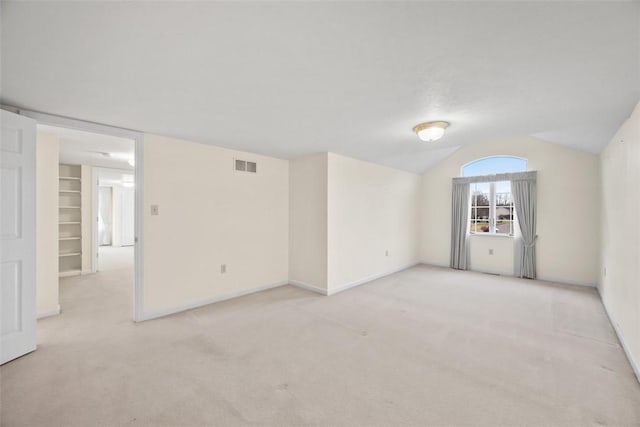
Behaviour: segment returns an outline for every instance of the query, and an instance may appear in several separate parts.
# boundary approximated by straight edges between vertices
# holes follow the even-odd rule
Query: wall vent
[[[257,166],[256,162],[244,161],[246,160],[235,159],[235,170],[238,171],[244,172],[255,173],[257,172]]]

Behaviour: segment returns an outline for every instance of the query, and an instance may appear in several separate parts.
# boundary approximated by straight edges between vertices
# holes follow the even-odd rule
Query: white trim
[[[303,289],[307,290],[326,296],[328,295],[327,290],[311,284],[295,280],[289,280],[289,284],[299,287]]]
[[[570,280],[564,279],[559,279],[551,277],[545,276],[537,276],[534,280],[550,282],[561,284],[570,285],[574,285],[578,286],[595,288],[598,286],[595,284],[587,283],[579,281]],[[517,277],[516,275],[512,277]]]
[[[448,264],[442,263],[442,264],[424,260],[422,260],[417,264],[421,264],[426,266],[437,267],[447,268],[451,269],[450,265],[447,263]],[[453,269],[452,270],[460,271],[462,270]]]
[[[327,294],[329,296],[375,280],[397,273],[408,269],[416,266],[420,264],[419,262],[415,262],[397,269],[392,270],[387,272],[377,274],[344,284],[337,287],[332,288],[328,289]]]
[[[99,244],[98,239],[99,234],[98,229],[99,201],[98,173],[99,171],[99,167],[92,167],[92,213],[91,217],[92,227],[91,226],[92,234],[91,258],[92,260],[91,269],[93,273],[98,272],[98,248]]]
[[[135,248],[135,267],[133,293],[134,300],[133,309],[133,321],[143,320],[144,294],[143,295],[144,284],[143,280],[144,262],[143,250],[144,242],[144,197],[143,193],[144,183],[144,166],[143,155],[144,133],[137,131],[55,115],[23,109],[18,109],[20,115],[35,119],[38,123],[109,135],[134,140],[135,144],[135,234],[136,243]]]
[[[138,321],[150,320],[189,310],[207,305],[232,299],[283,286],[289,284],[289,280],[285,280],[258,287],[222,295],[220,296],[194,301],[178,306],[166,308],[142,314]]]
[[[145,216],[144,202],[144,134],[140,133],[135,145],[135,155],[134,180],[135,184],[134,191],[135,219],[134,230],[134,243],[135,279],[134,278],[135,285],[133,291],[134,296],[133,319],[137,322],[143,320],[144,316],[144,214]]]
[[[57,307],[49,310],[45,310],[37,313],[37,319],[39,320],[48,317],[58,315],[61,313],[60,306],[58,303]]]
[[[625,342],[623,333],[618,324],[611,315],[611,314],[603,298],[599,288],[597,288],[600,299],[603,306],[606,314],[614,330],[634,373],[639,383],[640,383],[640,363],[636,361],[631,351]]]
[[[479,236],[488,237],[503,238],[507,238],[514,239],[515,236],[513,234],[499,233],[479,232],[469,232],[469,236],[474,236],[472,237]]]
[[[585,287],[596,288],[597,285],[578,281],[574,281],[565,279],[559,279],[546,276],[539,276],[534,280],[541,281],[550,282],[558,284],[582,286]],[[506,274],[506,273],[495,272],[471,269],[467,270],[463,270],[451,269],[450,265],[444,264],[440,264],[422,260],[419,264],[422,264],[428,266],[447,268],[457,271],[466,271],[485,274],[496,274],[507,277],[518,278],[517,276],[513,275],[513,273]],[[522,279],[525,280],[532,280],[530,279]]]

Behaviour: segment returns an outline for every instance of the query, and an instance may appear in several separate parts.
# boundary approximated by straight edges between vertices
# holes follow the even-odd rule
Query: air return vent
[[[235,170],[238,171],[243,172],[256,173],[257,171],[257,166],[256,162],[252,162],[238,159],[235,159]]]

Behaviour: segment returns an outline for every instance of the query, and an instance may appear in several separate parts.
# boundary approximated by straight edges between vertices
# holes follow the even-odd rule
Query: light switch
[[[152,216],[156,216],[159,215],[159,206],[157,205],[151,205],[150,212]]]

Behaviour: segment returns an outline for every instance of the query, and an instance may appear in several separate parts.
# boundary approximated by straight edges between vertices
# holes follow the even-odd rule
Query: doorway
[[[126,277],[126,311],[134,313],[123,317],[136,321],[143,320],[142,285],[142,206],[142,175],[143,135],[138,132],[36,112],[21,110],[19,114],[35,119],[38,126],[38,135],[45,133],[53,134],[60,150],[57,168],[56,192],[60,192],[58,199],[65,197],[64,202],[56,202],[56,254],[58,268],[64,268],[63,264],[68,265],[69,275],[59,278],[60,282],[75,281],[74,290],[83,289],[81,283],[88,280],[109,282],[99,275],[106,269],[121,270],[120,278]],[[102,170],[121,174],[120,187],[122,198],[120,204],[130,215],[111,216],[112,231],[117,220],[121,231],[118,238],[111,233],[111,246],[117,243],[123,250],[111,258],[116,262],[110,262],[107,254],[100,263],[98,219],[99,193],[98,186]],[[61,294],[64,290],[57,289],[60,300],[58,312],[65,310],[66,297],[73,298],[73,293]],[[112,183],[104,186],[111,188],[112,210],[115,191]],[[48,311],[42,315],[38,312],[38,318],[58,313]]]
[[[97,237],[94,244],[96,253],[96,268],[98,272],[105,271],[126,266],[130,260],[135,242],[135,181],[134,174],[127,170],[95,168],[96,177],[94,190],[97,194]]]
[[[58,149],[58,176],[50,180],[51,184],[40,190],[58,193],[58,302],[61,312],[96,312],[112,306],[120,315],[122,306],[133,306],[134,269],[135,179],[135,140],[58,126],[38,124],[37,129],[37,143],[45,143]],[[51,197],[41,197],[40,209],[47,209],[46,202]],[[109,295],[110,299],[105,299],[103,295]],[[49,166],[48,171],[57,169]]]

